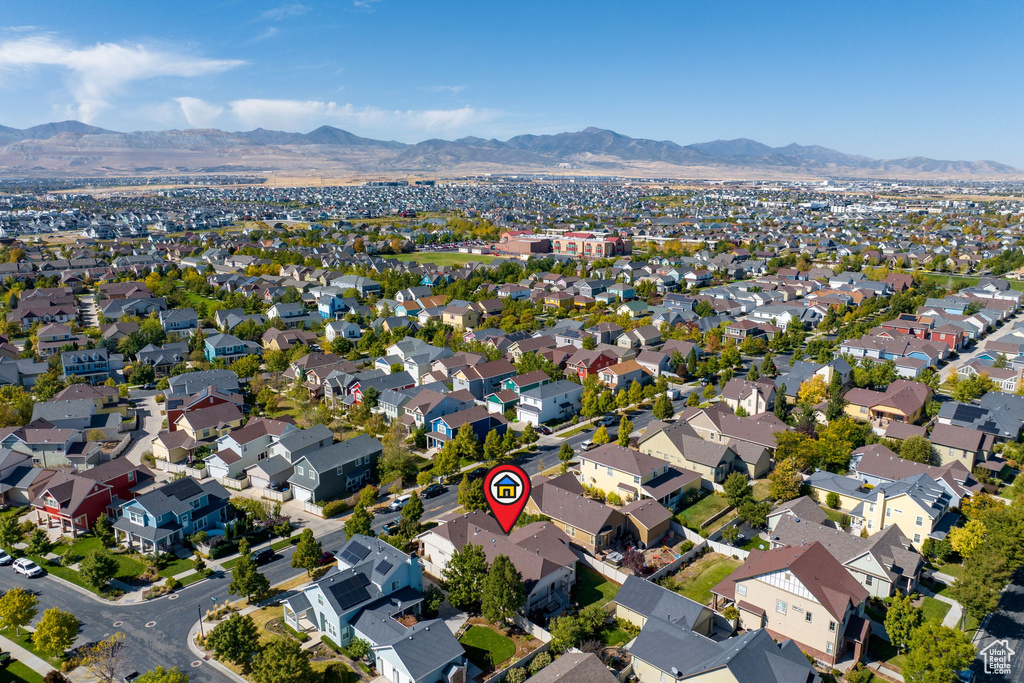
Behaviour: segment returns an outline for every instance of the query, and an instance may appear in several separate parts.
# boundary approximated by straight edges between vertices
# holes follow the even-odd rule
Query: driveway
[[[80,297],[80,314],[82,318],[82,324],[86,327],[90,327],[99,328],[98,319],[99,311],[95,301],[95,295],[90,294]]]
[[[1012,328],[1018,317],[1019,314],[1010,317],[1004,322],[1003,326],[994,332],[993,334],[978,341],[974,348],[970,351],[965,353],[961,353],[956,361],[948,364],[940,370],[940,381],[945,382],[951,374],[970,361],[978,357],[984,350],[985,345],[991,341],[999,341],[1003,337],[1012,333]]]
[[[161,431],[162,419],[159,406],[154,398],[161,392],[154,390],[138,390],[131,392],[131,398],[135,401],[137,415],[139,419],[138,428],[131,433],[133,440],[132,444],[123,456],[128,458],[133,464],[140,464],[142,453],[152,450],[151,440]]]

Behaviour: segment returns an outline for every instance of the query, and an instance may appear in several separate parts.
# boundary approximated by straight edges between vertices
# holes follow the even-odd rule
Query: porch
[[[77,538],[79,533],[88,533],[89,529],[86,518],[82,515],[76,521],[61,515],[37,508],[35,511],[37,526],[44,527],[48,533],[55,528],[59,530],[57,535],[66,535],[70,534],[72,538]]]

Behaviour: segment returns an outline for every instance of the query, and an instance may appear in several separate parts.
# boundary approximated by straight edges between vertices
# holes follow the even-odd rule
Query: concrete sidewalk
[[[9,651],[15,659],[21,662],[42,676],[55,669],[54,667],[36,655],[14,642],[1,635],[0,636],[0,645],[5,651]]]

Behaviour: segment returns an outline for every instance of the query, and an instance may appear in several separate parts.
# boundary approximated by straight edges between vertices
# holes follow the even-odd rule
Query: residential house
[[[727,382],[722,390],[722,399],[737,415],[742,407],[746,415],[754,415],[771,410],[774,406],[776,387],[774,382],[770,377],[753,381],[734,377]]]
[[[207,441],[229,433],[233,429],[241,425],[243,418],[242,412],[234,402],[226,402],[183,412],[174,423],[176,429],[183,431],[196,441]]]
[[[288,481],[296,499],[302,502],[324,502],[346,497],[372,481],[375,477],[377,461],[382,452],[381,442],[368,435],[364,434],[303,455],[293,462],[294,471]]]
[[[752,550],[743,565],[712,589],[715,609],[722,609],[725,601],[734,602],[740,613],[740,626],[749,630],[763,628],[776,640],[791,638],[803,651],[832,667],[849,651],[855,661],[860,659],[867,644],[870,633],[869,621],[864,617],[864,605],[869,593],[821,543],[815,542],[808,545],[782,547],[767,551]]]
[[[463,410],[434,418],[429,424],[429,430],[427,434],[427,442],[428,448],[439,448],[449,441],[455,438],[459,430],[468,424],[479,444],[483,444],[489,432],[493,430],[497,431],[499,436],[503,436],[507,429],[507,421],[503,415],[489,413],[485,406],[474,406]]]
[[[189,348],[187,342],[169,342],[161,346],[149,344],[138,351],[137,360],[140,364],[148,365],[154,369],[155,374],[160,375],[166,374],[175,366],[189,360]]]
[[[930,387],[920,382],[902,379],[898,379],[891,382],[884,392],[856,388],[848,390],[844,396],[846,405],[844,409],[847,415],[861,421],[878,421],[882,426],[886,426],[891,422],[901,422],[912,424],[921,420],[926,404],[931,400],[933,393]]]
[[[542,384],[534,388],[523,391],[519,394],[519,402],[516,408],[518,420],[536,426],[546,422],[563,419],[578,413],[581,406],[582,386],[568,380],[559,380],[554,382]]]
[[[245,470],[260,461],[269,458],[272,443],[279,437],[291,431],[299,431],[293,423],[265,418],[254,418],[243,427],[217,438],[216,445],[217,452],[213,454],[206,460],[208,471],[212,477],[228,478],[237,478],[242,476]]]
[[[748,475],[748,466],[728,443],[717,443],[700,438],[692,427],[686,421],[677,421],[654,431],[646,430],[637,447],[643,453],[668,462],[677,467],[695,472],[711,484],[721,485],[730,473],[738,471]],[[754,463],[754,470],[767,470],[770,462],[766,449],[762,449],[763,453],[762,462]]]
[[[628,389],[633,382],[645,383],[648,378],[645,368],[635,360],[627,360],[601,369],[598,373],[600,381],[615,392],[624,389]]]
[[[220,484],[212,480],[199,482],[190,477],[185,477],[166,484],[120,505],[118,517],[113,525],[118,542],[130,547],[137,547],[143,553],[153,554],[167,551],[198,531],[204,531],[212,536],[222,532],[231,522],[229,495]]]
[[[262,355],[262,347],[258,344],[244,340],[229,334],[215,334],[205,340],[205,349],[204,354],[207,361],[212,362],[220,360],[230,363],[250,355]]]
[[[110,355],[106,348],[98,348],[83,350],[61,352],[61,364],[64,378],[82,378],[93,384],[105,382],[111,375],[111,360]]]
[[[476,400],[481,400],[487,395],[494,392],[501,382],[518,374],[514,365],[506,359],[499,359],[478,365],[464,368],[455,373],[453,380],[453,387],[454,391],[468,390]]]
[[[197,314],[193,308],[184,308],[183,309],[165,310],[159,312],[159,318],[163,328],[167,332],[192,332],[199,329]]]
[[[693,471],[677,467],[664,460],[633,449],[610,443],[579,454],[576,475],[581,483],[608,493],[614,492],[624,500],[654,499],[667,508],[674,508],[685,494],[700,487],[700,475]],[[647,540],[648,545],[659,540],[660,536],[651,535]],[[666,522],[665,531],[669,530]]]
[[[653,582],[647,581],[640,577],[629,576],[625,581],[613,599],[615,617],[629,622],[643,630],[652,621],[661,621],[672,625],[677,629],[682,629],[706,636],[712,635],[714,627],[714,612],[708,607]]]

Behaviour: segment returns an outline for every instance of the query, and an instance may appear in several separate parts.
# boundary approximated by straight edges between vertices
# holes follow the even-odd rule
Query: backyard
[[[689,528],[696,530],[700,530],[702,524],[706,523],[712,517],[728,508],[729,504],[724,496],[711,493],[677,513],[676,518],[680,523]]]
[[[614,598],[618,591],[620,586],[609,579],[590,569],[580,568],[577,572],[577,582],[573,589],[573,598],[582,606],[588,606],[594,604],[602,606]]]
[[[480,625],[471,625],[459,640],[466,651],[466,656],[484,672],[499,669],[501,664],[511,658],[516,653],[516,645],[512,639],[499,633],[491,627]]]
[[[740,566],[742,562],[718,553],[708,553],[693,562],[674,575],[666,578],[663,582],[664,586],[701,604],[707,604],[711,598],[711,589]]]

